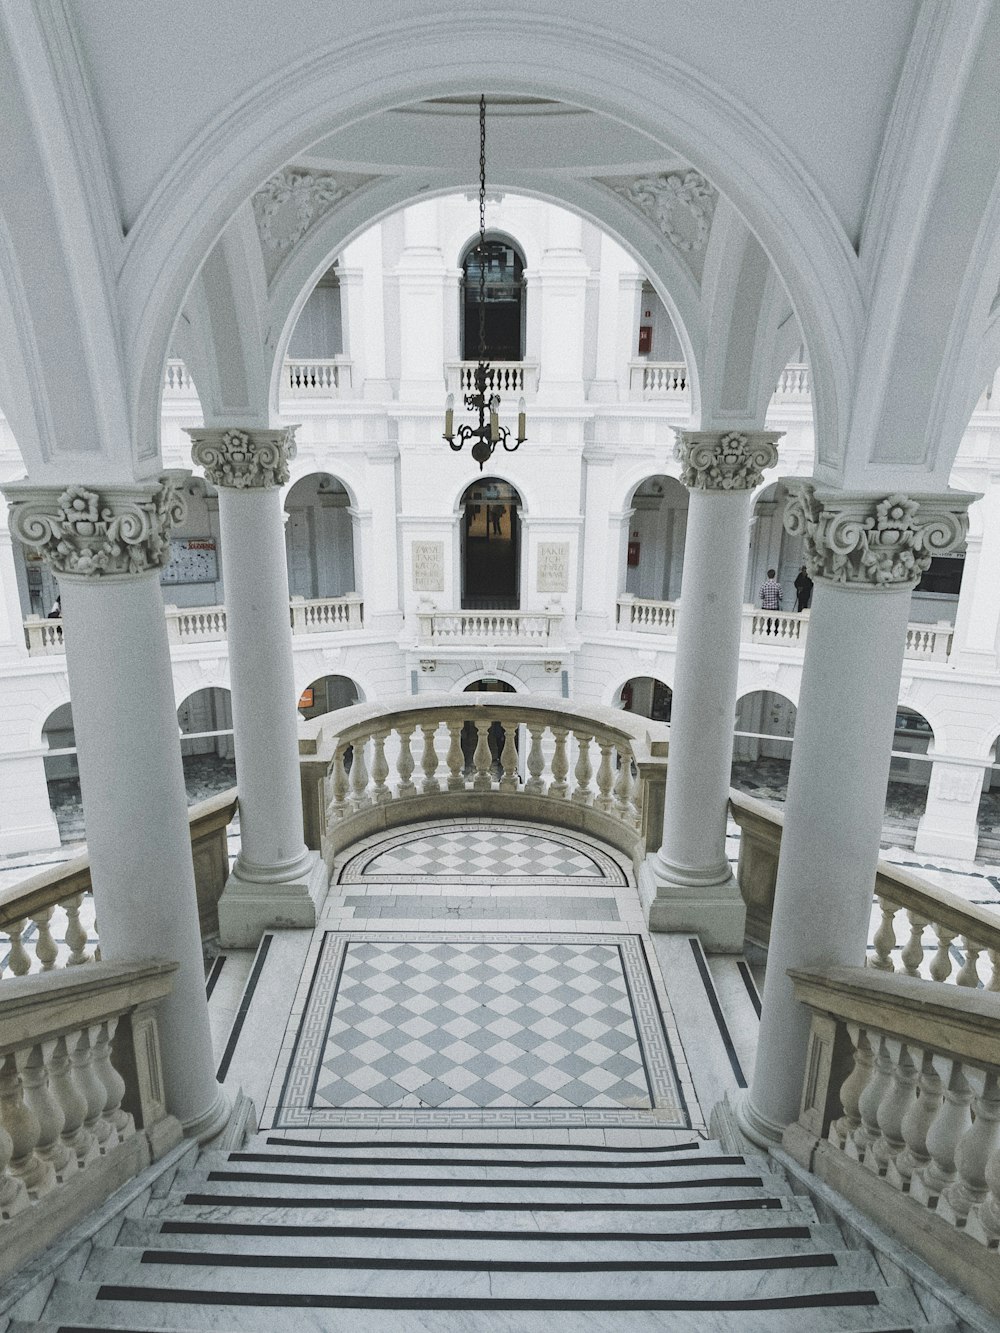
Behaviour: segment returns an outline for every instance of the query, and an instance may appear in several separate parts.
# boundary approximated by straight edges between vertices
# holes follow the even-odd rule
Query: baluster
[[[851,1071],[840,1088],[839,1096],[843,1114],[831,1124],[828,1138],[833,1143],[847,1153],[853,1144],[854,1136],[861,1126],[860,1099],[871,1074],[874,1058],[865,1030],[858,1028],[856,1038],[849,1027],[854,1047],[854,1063]]]
[[[943,1086],[929,1051],[923,1051],[915,1099],[911,1102],[902,1119],[901,1128],[904,1144],[887,1173],[888,1181],[903,1192],[909,1191],[914,1173],[919,1171],[931,1160],[927,1145],[927,1135],[940,1108],[943,1096]]]
[[[972,1208],[987,1198],[989,1187],[986,1170],[990,1157],[1000,1145],[1000,1089],[996,1071],[987,1071],[984,1075],[983,1092],[973,1100],[972,1109],[974,1118],[971,1127],[959,1140],[955,1156],[957,1179],[944,1190],[938,1205],[938,1213],[956,1226],[963,1227]]]
[[[555,747],[551,763],[552,780],[550,784],[548,793],[549,797],[557,799],[565,799],[568,793],[568,786],[566,780],[569,769],[566,746],[568,732],[566,728],[559,726],[552,726],[551,730],[555,741]]]
[[[466,783],[464,770],[465,766],[465,759],[461,744],[463,725],[462,721],[452,720],[447,723],[449,742],[446,758],[446,762],[449,772],[447,780],[447,791],[453,791],[464,790]]]
[[[30,971],[31,961],[30,957],[22,942],[22,934],[28,923],[27,917],[11,923],[7,928],[10,944],[8,963],[11,971],[15,976],[24,976]]]
[[[477,732],[477,741],[473,758],[474,776],[472,785],[474,790],[481,791],[488,791],[492,789],[492,756],[489,744],[489,736],[490,720],[484,717],[474,722]]]
[[[397,729],[400,748],[396,766],[399,777],[399,783],[397,789],[397,795],[401,797],[410,795],[416,792],[416,786],[411,779],[415,765],[411,749],[411,742],[416,729],[414,725],[409,724]]]
[[[979,984],[978,965],[979,956],[982,951],[982,946],[976,943],[967,936],[962,935],[962,942],[965,952],[964,961],[956,976],[956,984],[961,987],[978,988]]]
[[[30,1201],[23,1182],[9,1171],[8,1166],[13,1153],[13,1141],[0,1120],[0,1219],[7,1220],[30,1207]]]
[[[499,786],[501,792],[518,791],[518,754],[516,744],[517,725],[511,721],[504,729],[504,741],[501,754],[502,775]]]
[[[35,953],[43,971],[53,970],[58,954],[58,948],[51,933],[50,924],[54,909],[50,906],[34,914],[31,919],[37,925],[38,933],[35,948]]]
[[[996,992],[1000,991],[1000,950],[990,949],[988,953],[991,965],[991,972],[989,980],[986,985],[986,990],[992,992]]]
[[[0,1116],[12,1142],[13,1150],[8,1169],[21,1179],[31,1198],[36,1199],[48,1193],[55,1184],[54,1172],[50,1163],[44,1161],[35,1151],[40,1138],[40,1128],[37,1116],[25,1100],[22,1082],[14,1053],[8,1053],[0,1067]]]
[[[600,760],[597,772],[596,779],[598,794],[595,804],[597,808],[605,812],[611,812],[614,807],[613,789],[615,784],[615,776],[612,758],[614,751],[614,743],[608,740],[599,740]]]
[[[353,757],[350,776],[351,800],[352,809],[356,811],[368,806],[371,802],[368,792],[369,777],[365,759],[365,750],[368,738],[360,737],[353,744]]]
[[[990,1155],[987,1161],[984,1174],[987,1186],[986,1196],[970,1210],[966,1230],[969,1236],[996,1251],[1000,1240],[1000,1148],[996,1148]]]
[[[888,1056],[885,1037],[879,1034],[877,1047],[873,1053],[868,1078],[858,1100],[858,1109],[861,1122],[855,1131],[845,1150],[849,1156],[860,1162],[864,1162],[869,1149],[879,1138],[878,1107],[891,1086],[892,1072],[891,1060]]]
[[[436,775],[439,765],[439,759],[436,748],[435,741],[437,723],[424,723],[421,727],[423,742],[421,761],[421,768],[424,776],[421,789],[424,794],[440,791],[440,783]]]
[[[577,761],[574,770],[576,784],[571,797],[572,801],[591,806],[593,802],[593,793],[591,789],[593,770],[590,755],[590,748],[593,737],[585,733],[575,732],[578,749]]]
[[[41,1159],[51,1167],[53,1183],[62,1183],[79,1170],[76,1155],[62,1138],[65,1125],[64,1114],[50,1084],[45,1048],[37,1042],[30,1050],[21,1067],[21,1075],[25,1100],[38,1122],[38,1135],[36,1151]],[[50,1054],[54,1042],[49,1045]]]
[[[955,1156],[959,1142],[971,1125],[970,1106],[974,1093],[966,1080],[961,1062],[955,1058],[940,1108],[927,1134],[927,1147],[930,1159],[920,1171],[914,1173],[911,1183],[911,1195],[929,1208],[935,1208],[943,1190],[957,1178]]]
[[[84,1123],[88,1108],[87,1099],[77,1082],[66,1039],[60,1036],[56,1041],[48,1063],[50,1086],[63,1114],[62,1140],[75,1155],[79,1166],[84,1166],[98,1155],[98,1146],[93,1135]]]
[[[953,968],[953,962],[950,952],[950,948],[956,932],[948,931],[942,926],[935,924],[933,928],[938,940],[938,947],[932,959],[929,971],[932,979],[942,983],[946,982]]]
[[[873,937],[875,956],[868,958],[867,965],[875,970],[893,972],[895,968],[892,958],[892,953],[897,944],[893,921],[899,908],[884,896],[879,896],[877,900],[881,911],[881,922]]]
[[[341,820],[350,810],[350,805],[347,798],[350,788],[346,764],[347,744],[342,744],[337,747],[330,773],[330,785],[333,798],[329,808],[329,813],[333,822]]]
[[[916,1097],[918,1070],[905,1044],[900,1045],[898,1059],[893,1061],[887,1043],[883,1042],[890,1067],[890,1084],[878,1107],[877,1119],[881,1134],[866,1155],[865,1166],[871,1166],[880,1175],[884,1176],[904,1146],[902,1122]]]
[[[104,1117],[104,1108],[107,1097],[107,1092],[98,1074],[94,1057],[94,1040],[91,1027],[87,1026],[80,1030],[73,1050],[70,1056],[76,1083],[86,1100],[87,1112],[84,1122],[85,1126],[93,1136],[99,1151],[103,1156],[113,1145],[112,1127]]]
[[[646,798],[647,784],[642,775],[637,773],[631,789],[630,799],[631,809],[631,824],[636,830],[641,831],[643,827],[643,815]]]
[[[67,914],[66,942],[71,952],[66,964],[70,967],[86,963],[91,958],[86,949],[88,938],[86,930],[81,923],[80,916],[83,900],[83,894],[76,894],[67,899],[61,905]]]
[[[386,803],[391,798],[391,793],[385,782],[390,770],[385,754],[385,744],[388,734],[385,730],[373,733],[373,755],[371,773],[373,784],[372,801],[376,804]]]
[[[544,785],[543,776],[545,765],[543,746],[543,738],[546,725],[533,722],[529,725],[530,745],[527,761],[527,768],[529,776],[525,785],[526,794],[539,795],[544,794]]]
[[[911,926],[910,937],[901,952],[900,957],[904,965],[906,975],[915,977],[920,975],[920,968],[923,962],[924,954],[922,939],[924,930],[929,923],[926,919],[914,910],[908,910],[906,914]]]
[[[117,1140],[121,1143],[135,1134],[135,1127],[132,1115],[121,1108],[121,1103],[126,1091],[126,1085],[120,1073],[115,1069],[112,1059],[112,1040],[119,1021],[115,1018],[102,1023],[98,1029],[93,1056],[94,1068],[106,1092],[103,1114]]]
[[[627,822],[631,820],[632,763],[631,752],[629,748],[618,748],[618,759],[619,767],[617,780],[614,787],[615,809],[620,819]]]

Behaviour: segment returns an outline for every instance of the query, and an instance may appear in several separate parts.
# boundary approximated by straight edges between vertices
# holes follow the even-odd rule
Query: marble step
[[[610,1131],[591,1131],[602,1134],[602,1142],[581,1141],[577,1131],[561,1140],[539,1137],[539,1131],[504,1131],[504,1140],[462,1139],[441,1137],[414,1139],[411,1131],[395,1131],[396,1138],[393,1133],[380,1131],[378,1139],[345,1137],[350,1131],[342,1131],[343,1137],[331,1138],[332,1131],[323,1131],[324,1138],[312,1140],[305,1137],[257,1134],[246,1144],[246,1151],[281,1152],[290,1156],[315,1153],[346,1154],[365,1158],[382,1156],[422,1158],[426,1155],[457,1156],[462,1155],[502,1162],[511,1157],[557,1161],[576,1158],[582,1161],[622,1160],[646,1157],[666,1161],[673,1155],[720,1154],[726,1151],[717,1140],[686,1139],[624,1144],[604,1142]]]
[[[901,1291],[864,1288],[802,1292],[752,1289],[745,1295],[720,1295],[714,1282],[700,1294],[677,1293],[671,1280],[668,1294],[640,1295],[604,1282],[598,1295],[583,1295],[570,1283],[570,1295],[528,1295],[514,1277],[510,1295],[490,1294],[486,1277],[464,1285],[459,1295],[443,1295],[436,1275],[415,1289],[412,1274],[406,1274],[398,1294],[366,1292],[349,1297],[340,1292],[254,1290],[243,1285],[229,1290],[147,1284],[141,1287],[81,1282],[58,1282],[43,1313],[50,1327],[68,1331],[83,1327],[130,1330],[266,1330],[270,1333],[344,1328],[354,1333],[466,1333],[487,1326],[491,1333],[580,1333],[585,1330],[620,1333],[624,1317],[633,1333],[731,1333],[734,1314],[738,1316],[742,1333],[840,1333],[926,1327],[914,1297]]]
[[[473,1258],[487,1245],[491,1256],[500,1259],[562,1258],[583,1255],[595,1258],[657,1258],[698,1261],[716,1253],[735,1257],[808,1254],[841,1249],[843,1243],[839,1230],[832,1224],[815,1226],[748,1223],[727,1230],[716,1227],[655,1232],[617,1231],[609,1235],[577,1228],[558,1231],[460,1228],[442,1225],[425,1229],[409,1226],[391,1228],[335,1226],[309,1233],[308,1228],[252,1226],[240,1231],[224,1223],[160,1220],[149,1218],[126,1219],[116,1240],[119,1245],[142,1249],[189,1251],[199,1249],[247,1255],[281,1253],[323,1257],[327,1255],[360,1256],[365,1254]]]

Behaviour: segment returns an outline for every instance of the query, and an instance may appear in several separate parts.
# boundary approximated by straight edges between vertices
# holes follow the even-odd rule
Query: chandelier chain
[[[486,154],[486,110],[485,95],[481,95],[479,112],[480,128],[479,189],[479,227],[480,233],[479,254],[479,359],[481,363],[485,361],[486,335],[486,312],[485,308],[486,268],[485,213]]]

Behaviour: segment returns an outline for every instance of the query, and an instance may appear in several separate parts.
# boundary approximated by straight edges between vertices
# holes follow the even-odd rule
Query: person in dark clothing
[[[813,582],[808,574],[806,566],[802,566],[794,581],[796,592],[796,604],[794,610],[803,611],[810,607],[813,588]]]

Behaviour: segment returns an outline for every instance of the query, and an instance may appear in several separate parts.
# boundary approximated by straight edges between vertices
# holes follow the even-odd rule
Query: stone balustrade
[[[928,882],[906,868],[880,859],[872,892],[881,916],[872,938],[872,952],[867,965],[877,972],[898,972],[914,978],[1000,993],[1000,922],[996,915]],[[749,940],[766,947],[769,937],[783,824],[783,812],[744,793],[731,791],[730,810],[741,831],[737,877],[747,909],[746,935]]]
[[[617,624],[619,628],[634,632],[655,632],[667,634],[676,634],[678,603],[636,597],[630,594],[623,594],[617,601]]]
[[[689,387],[686,365],[682,363],[668,362],[637,361],[629,364],[629,392],[632,399],[653,400],[683,400],[688,397]]]
[[[407,696],[343,709],[302,724],[300,746],[307,845],[321,849],[330,867],[341,848],[378,830],[419,819],[488,816],[544,821],[592,832],[637,860],[660,845],[669,727],[609,708],[597,707],[584,711],[549,696],[472,693]]]
[[[764,611],[745,604],[742,617],[741,638],[744,642],[761,643],[778,647],[804,647],[810,612]]]
[[[537,393],[539,370],[538,363],[521,361],[515,362],[492,361],[490,365],[487,381],[487,390],[505,397],[523,396],[529,401]],[[445,364],[445,375],[447,391],[458,396],[474,393],[476,389],[474,378],[478,361],[454,361]]]
[[[775,397],[780,401],[802,401],[811,399],[811,388],[810,373],[808,365],[800,364],[790,364],[784,368],[779,376],[775,391]]]
[[[347,358],[287,358],[284,363],[281,382],[281,393],[299,397],[305,396],[333,398],[349,393],[352,387],[352,363]]]
[[[296,597],[289,600],[293,634],[325,633],[343,631],[359,631],[364,628],[363,599],[353,592],[343,597],[307,599]],[[179,607],[167,604],[165,608],[169,641],[173,644],[225,641],[227,637],[227,615],[225,606]],[[62,620],[30,617],[24,621],[26,642],[30,656],[65,653]]]
[[[812,1011],[807,1072],[798,1121],[786,1130],[782,1146],[791,1156],[888,1229],[940,1273],[994,1312],[1000,1313],[1000,1017],[1000,994],[935,985],[919,978],[843,968],[790,970],[796,998]]]
[[[516,611],[417,611],[419,642],[421,646],[447,646],[473,644],[490,647],[499,646],[543,647],[559,642],[564,613]]]
[[[6,981],[0,1018],[0,1281],[14,1275],[28,1259],[181,1140],[181,1126],[165,1109],[156,1017],[157,1004],[171,991],[176,963],[156,960],[121,964],[98,963],[79,972],[58,972]]]
[[[90,861],[86,853],[0,891],[0,940],[6,939],[6,972],[0,963],[0,983],[6,999],[8,981],[34,973],[52,972],[100,960],[100,946],[95,932]],[[218,934],[218,902],[229,874],[228,827],[237,812],[237,796],[234,788],[190,807],[189,826],[202,937],[208,939]]]

